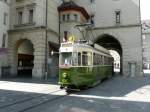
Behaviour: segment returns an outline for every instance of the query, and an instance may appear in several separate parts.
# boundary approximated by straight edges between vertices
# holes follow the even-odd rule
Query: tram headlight
[[[67,78],[67,73],[63,73],[62,77],[63,75],[63,78]]]

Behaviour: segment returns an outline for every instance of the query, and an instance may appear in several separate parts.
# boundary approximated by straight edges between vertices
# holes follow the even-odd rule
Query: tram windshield
[[[66,52],[68,53],[63,52],[65,53],[61,53],[60,56],[60,65],[72,65],[72,53],[70,52],[71,53]]]
[[[62,52],[64,53],[60,53],[60,65],[75,66],[91,66],[92,64],[92,53],[90,52],[81,52],[83,53],[79,52]]]

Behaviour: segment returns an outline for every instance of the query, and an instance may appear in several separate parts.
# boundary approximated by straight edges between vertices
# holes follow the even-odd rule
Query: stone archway
[[[100,45],[109,50],[113,50],[117,52],[118,52],[118,53],[120,56],[120,74],[123,74],[123,57],[122,52],[123,54],[122,46],[118,39],[117,39],[113,36],[108,34],[104,34],[99,36],[97,37],[99,38],[95,39],[95,43],[99,44]]]
[[[17,58],[16,56],[17,60],[17,76],[22,77],[32,77],[32,71],[34,67],[34,48],[33,44],[30,40],[26,39],[22,39],[18,41],[17,42],[16,46],[17,54]]]
[[[10,41],[9,39],[9,56],[8,60],[9,58],[9,63],[11,68],[10,73],[11,77],[18,76],[18,69],[22,69],[20,68],[22,67],[18,68],[19,63],[21,66],[22,64],[23,63],[18,61],[20,60],[18,57],[19,54],[25,54],[26,56],[26,53],[28,57],[29,55],[27,54],[31,54],[34,59],[33,64],[35,61],[35,49],[36,51],[35,46],[36,48],[35,43],[36,42],[32,41],[34,40],[26,37],[24,37],[23,33],[21,37],[19,33],[16,37],[16,35],[12,38],[11,39]],[[28,49],[31,48],[31,51],[27,50]],[[32,70],[32,76],[34,75]],[[24,51],[21,51],[23,48],[24,50]],[[24,56],[20,56],[23,58],[24,58]],[[24,47],[25,48],[27,49],[25,50]],[[33,69],[35,66],[32,68]]]
[[[45,30],[34,30],[34,33],[33,31],[29,31],[21,32],[23,31],[17,32],[10,32],[10,36],[8,42],[8,57],[10,68],[10,76],[13,77],[17,76],[18,72],[17,70],[18,66],[18,48],[23,42],[32,43],[29,45],[33,46],[34,52],[32,50],[32,52],[34,56],[34,60],[33,62],[34,66],[32,72],[32,77],[35,78],[44,78],[45,72],[45,44],[46,46],[45,41]]]

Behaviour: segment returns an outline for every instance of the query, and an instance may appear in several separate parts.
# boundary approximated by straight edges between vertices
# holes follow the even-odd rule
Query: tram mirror
[[[55,54],[59,54],[59,52],[56,52],[52,50],[51,52],[51,56],[53,56]]]

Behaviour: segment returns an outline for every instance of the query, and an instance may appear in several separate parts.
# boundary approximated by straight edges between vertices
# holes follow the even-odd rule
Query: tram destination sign
[[[60,46],[63,47],[72,47],[72,43],[64,43]]]

